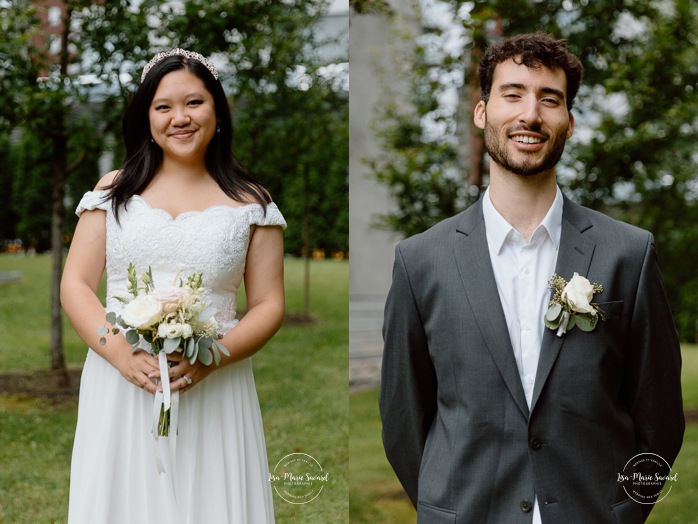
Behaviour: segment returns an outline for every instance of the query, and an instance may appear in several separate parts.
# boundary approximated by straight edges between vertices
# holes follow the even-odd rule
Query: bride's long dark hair
[[[152,180],[163,159],[163,154],[159,145],[151,140],[149,116],[149,108],[161,79],[170,72],[185,69],[201,79],[207,89],[213,96],[218,124],[220,131],[215,133],[208,146],[205,157],[205,164],[208,171],[226,195],[237,201],[246,202],[251,198],[258,203],[266,210],[266,205],[272,201],[269,194],[254,177],[241,167],[232,154],[232,142],[233,134],[231,112],[222,85],[202,63],[193,58],[176,55],[161,60],[150,70],[137,90],[125,113],[122,126],[126,155],[124,163],[111,184],[105,188],[109,193],[113,211],[118,222],[118,211],[122,204],[126,204],[129,198],[144,191]]]

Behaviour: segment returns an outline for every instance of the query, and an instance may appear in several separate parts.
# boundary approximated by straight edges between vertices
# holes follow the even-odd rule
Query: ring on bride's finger
[[[182,375],[182,378],[186,381],[188,385],[191,385],[193,382],[194,381],[185,375]]]

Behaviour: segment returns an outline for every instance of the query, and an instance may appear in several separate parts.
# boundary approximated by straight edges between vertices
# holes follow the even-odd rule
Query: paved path
[[[349,328],[350,332],[349,353],[349,384],[350,392],[378,387],[380,383],[380,372],[382,353],[382,337],[381,333],[383,302],[375,300],[350,300],[350,317]]]
[[[349,382],[350,392],[352,392],[379,387],[380,383],[381,355],[361,358],[350,356],[349,367]]]
[[[8,272],[6,271],[0,271],[0,284],[7,284],[17,282],[21,279],[21,272],[17,271],[12,271]]]

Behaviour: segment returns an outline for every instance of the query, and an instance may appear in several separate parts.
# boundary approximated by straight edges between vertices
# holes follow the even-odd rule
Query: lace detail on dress
[[[105,194],[104,190],[85,193],[76,212],[97,208],[106,210],[106,232],[107,310],[118,312],[124,307],[114,296],[128,296],[126,268],[132,262],[139,273],[151,267],[156,287],[176,283],[177,278],[184,278],[197,271],[202,271],[207,300],[219,310],[216,316],[224,333],[235,324],[237,309],[237,292],[244,275],[246,258],[252,227],[256,225],[286,227],[286,222],[275,204],[268,204],[266,214],[260,204],[252,204],[236,207],[219,205],[200,211],[185,212],[174,218],[162,209],[154,208],[140,196],[133,196],[119,212],[120,223],[116,222],[110,202],[100,203]]]
[[[262,226],[280,226],[285,230],[287,226],[286,222],[277,206],[273,203],[266,206],[266,216],[262,207],[258,205],[254,204],[255,209],[251,210],[251,224]]]
[[[111,206],[110,202],[105,200],[107,193],[102,190],[88,191],[84,194],[77,207],[75,212],[78,217],[85,211],[90,211],[95,209],[108,210]]]

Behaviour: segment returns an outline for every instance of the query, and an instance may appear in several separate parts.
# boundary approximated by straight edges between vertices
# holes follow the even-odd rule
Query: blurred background
[[[581,58],[586,72],[573,111],[577,123],[558,169],[558,181],[563,191],[575,201],[653,232],[660,264],[682,343],[684,401],[689,422],[684,447],[675,465],[681,480],[651,514],[650,522],[692,522],[696,511],[698,444],[698,350],[698,275],[694,269],[698,256],[698,4],[693,0],[637,0],[630,2],[595,0],[470,0],[352,0],[351,5],[350,57],[352,76],[350,95],[350,377],[351,522],[413,522],[414,514],[382,453],[377,405],[377,388],[380,378],[382,312],[391,277],[394,245],[402,238],[418,233],[475,203],[488,184],[488,161],[479,131],[472,124],[473,107],[481,99],[477,74],[478,58],[489,43],[503,36],[542,30],[568,40],[568,48]]]
[[[169,0],[0,0],[0,338],[0,418],[2,422],[0,453],[0,522],[65,522],[69,466],[76,411],[75,396],[86,349],[61,313],[58,292],[62,263],[76,223],[75,208],[84,192],[92,189],[102,175],[120,166],[123,156],[121,121],[124,109],[138,85],[143,67],[158,52],[179,46],[212,58],[233,108],[234,130],[233,150],[238,159],[269,191],[290,225],[285,233],[287,301],[287,320],[280,334],[254,358],[272,468],[286,453],[307,452],[329,471],[332,483],[317,503],[297,507],[277,499],[277,521],[324,522],[347,521],[347,408],[348,176],[349,0]]]

